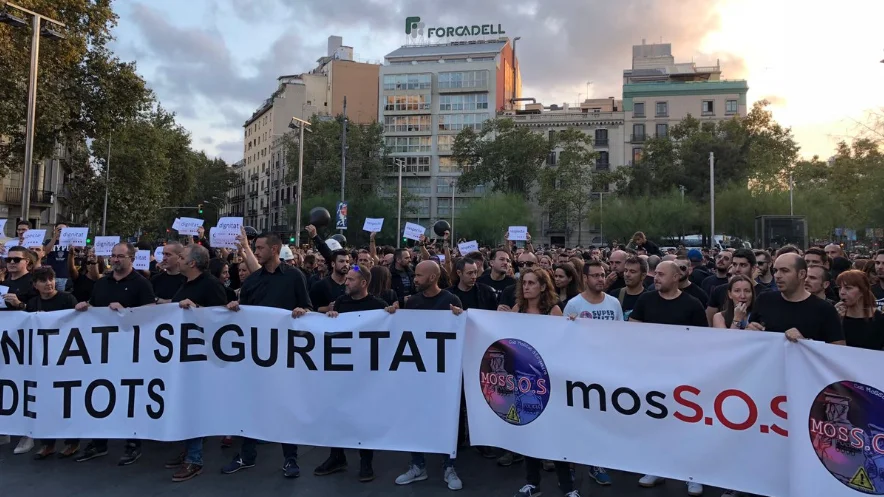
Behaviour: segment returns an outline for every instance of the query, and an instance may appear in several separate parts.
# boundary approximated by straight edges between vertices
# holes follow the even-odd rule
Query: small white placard
[[[5,227],[7,223],[8,220],[6,219],[0,219],[0,236],[4,236],[5,231]]]
[[[466,256],[471,253],[479,251],[479,246],[478,242],[474,240],[474,241],[463,242],[458,244],[458,248],[460,252],[461,256]]]
[[[29,248],[38,247],[43,245],[45,239],[46,231],[45,229],[30,229],[25,232],[23,244],[24,247]]]
[[[65,248],[72,246],[77,247],[85,247],[88,236],[88,227],[78,227],[74,228],[70,227],[66,227],[61,230],[60,245]]]
[[[231,229],[216,227],[210,228],[210,244],[212,248],[221,248],[236,249],[237,238],[241,233],[240,229]]]
[[[177,230],[179,234],[186,235],[199,235],[198,228],[202,226],[205,221],[201,219],[191,218],[176,218],[173,224],[173,229]]]
[[[219,220],[215,228],[222,230],[234,231],[238,234],[240,233],[243,226],[243,217],[223,217],[219,219]]]
[[[376,233],[381,231],[383,226],[384,218],[366,218],[364,225],[363,230],[367,232],[374,232]]]
[[[5,294],[9,292],[9,287],[1,285],[0,286],[0,297]],[[6,304],[4,299],[0,298],[0,308],[6,308]]]
[[[342,249],[343,248],[337,240],[333,239],[330,238],[325,241],[326,245],[330,248],[329,249],[333,251]]]
[[[422,226],[412,223],[406,223],[404,230],[403,236],[408,239],[412,240],[419,241],[421,236],[425,234],[426,228]]]
[[[163,258],[163,252],[164,246],[158,246],[154,251],[154,257],[157,262],[162,262]]]
[[[137,250],[133,266],[134,270],[149,270],[150,266],[150,259],[151,251],[147,250]]]
[[[440,263],[444,263],[446,259],[445,255],[441,254],[438,254],[437,256],[440,262]]]
[[[527,241],[527,226],[509,226],[509,241]]]
[[[120,242],[120,236],[96,236],[94,246],[96,256],[110,257],[113,247]]]
[[[4,242],[3,251],[4,256],[9,250],[13,247],[19,246],[19,239],[15,238]]]

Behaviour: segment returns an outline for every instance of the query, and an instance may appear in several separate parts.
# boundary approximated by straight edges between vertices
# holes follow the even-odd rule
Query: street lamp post
[[[25,141],[25,161],[23,170],[21,219],[27,221],[29,217],[29,209],[31,194],[31,187],[36,106],[39,51],[39,45],[41,34],[50,39],[63,39],[64,35],[47,27],[40,29],[43,19],[62,28],[66,27],[63,23],[19,6],[10,2],[4,2],[4,8],[11,7],[32,17],[31,24],[32,29],[31,56],[29,74],[27,113]],[[22,19],[3,11],[0,15],[0,22],[17,27],[23,27],[28,24]]]
[[[454,230],[455,204],[456,182],[456,178],[451,181],[452,194],[451,201],[452,199],[451,215],[451,219],[450,228],[451,226],[450,235],[450,240],[454,240]]]
[[[401,239],[402,229],[401,225],[402,203],[402,177],[403,171],[405,164],[405,159],[395,159],[395,163],[399,166],[398,177],[398,218],[397,225],[397,248],[400,248],[401,244]]]
[[[710,248],[715,248],[715,199],[714,176],[714,152],[710,152],[709,155],[710,181],[710,227],[711,230],[710,235]]]
[[[106,163],[106,188],[105,192],[103,213],[102,222],[102,236],[106,236],[107,208],[108,204],[109,182],[110,159],[111,149],[111,136],[109,133],[108,138],[108,151]]]
[[[293,129],[299,128],[299,153],[298,176],[296,211],[296,230],[295,235],[296,241],[296,245],[300,245],[301,220],[302,216],[302,194],[303,172],[304,150],[305,145],[304,140],[304,134],[305,130],[310,124],[309,122],[295,117],[292,117],[289,127]]]

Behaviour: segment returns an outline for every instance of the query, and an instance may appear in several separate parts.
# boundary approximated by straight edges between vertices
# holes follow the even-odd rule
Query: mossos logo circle
[[[550,393],[550,377],[544,361],[536,349],[529,344],[519,339],[502,339],[491,345],[484,353],[480,368],[480,383],[484,397],[489,406],[500,418],[508,423],[519,426],[526,425],[539,417],[548,404]]]
[[[841,381],[829,385],[818,394],[811,406],[809,420],[810,438],[814,451],[826,469],[841,483],[858,492],[871,495],[884,495],[884,392],[864,384],[848,381]]]

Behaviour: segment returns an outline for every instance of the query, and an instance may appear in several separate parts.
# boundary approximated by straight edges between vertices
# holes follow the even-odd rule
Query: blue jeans
[[[257,440],[243,437],[240,452],[241,457],[244,463],[255,463],[257,456]],[[293,444],[281,444],[285,462],[296,462],[298,454],[298,446]]]
[[[412,457],[411,464],[416,466],[420,468],[425,468],[426,466],[425,454],[421,453],[413,452]],[[455,459],[446,454],[443,464],[443,468],[454,467],[455,463]]]
[[[184,462],[188,464],[193,464],[201,466],[203,465],[202,455],[203,447],[203,439],[200,437],[185,441],[185,455]]]

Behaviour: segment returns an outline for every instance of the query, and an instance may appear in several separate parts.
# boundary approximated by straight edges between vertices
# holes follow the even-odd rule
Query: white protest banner
[[[376,233],[381,231],[384,222],[384,218],[366,218],[364,223],[363,230],[367,232],[374,232]]]
[[[113,247],[120,242],[120,236],[97,236],[95,238],[94,247],[96,256],[103,256],[107,257],[111,255]]]
[[[404,231],[403,236],[408,239],[417,241],[421,239],[419,238],[426,233],[426,228],[417,224],[407,222]]]
[[[221,217],[215,227],[220,230],[224,230],[233,231],[239,234],[243,226],[243,217]]]
[[[133,268],[136,270],[149,270],[150,266],[150,262],[151,250],[137,250],[133,264]]]
[[[0,286],[0,308],[6,308],[6,304],[4,299],[2,299],[2,295],[3,295],[9,292],[9,287],[1,285]]]
[[[77,247],[85,247],[88,236],[88,227],[66,227],[61,230],[61,233],[59,243],[65,249],[72,246]]]
[[[792,496],[884,495],[884,368],[881,351],[830,345],[819,342],[803,341],[786,344],[787,392],[789,400],[790,464],[782,470],[790,476]]]
[[[163,261],[163,252],[164,246],[160,246],[156,247],[153,254],[154,258],[158,263]]]
[[[509,240],[512,241],[527,241],[527,226],[510,226],[508,230]]]
[[[474,240],[474,241],[463,242],[458,244],[458,248],[461,256],[465,256],[470,253],[479,251],[479,246],[478,242]]]
[[[44,229],[30,229],[25,232],[23,244],[24,247],[29,248],[43,246],[45,240],[46,230]]]
[[[0,426],[5,433],[44,438],[132,438],[172,441],[229,433],[270,441],[334,447],[455,454],[461,393],[461,365],[465,318],[445,311],[352,312],[333,318],[315,312],[294,320],[288,310],[244,306],[238,313],[222,308],[179,309],[176,303],[115,311],[105,308],[37,313],[5,312],[0,327],[0,398]],[[59,333],[38,334],[38,329]]]
[[[240,229],[234,230],[224,228],[214,227],[210,229],[210,245],[214,248],[223,248],[236,249],[237,238],[241,233]]]
[[[204,220],[200,219],[183,217],[185,218],[176,218],[172,228],[176,230],[183,235],[199,235],[198,228],[203,226]]]
[[[0,236],[5,236],[5,227],[7,223],[8,220],[6,219],[0,219]]]
[[[590,320],[571,321],[558,317],[471,310],[467,312],[467,338],[464,350],[464,380],[471,444],[497,447],[542,459],[580,463],[718,486],[765,495],[785,496],[789,494],[788,447],[782,334],[717,330]],[[836,495],[832,493],[803,493],[793,496]]]

